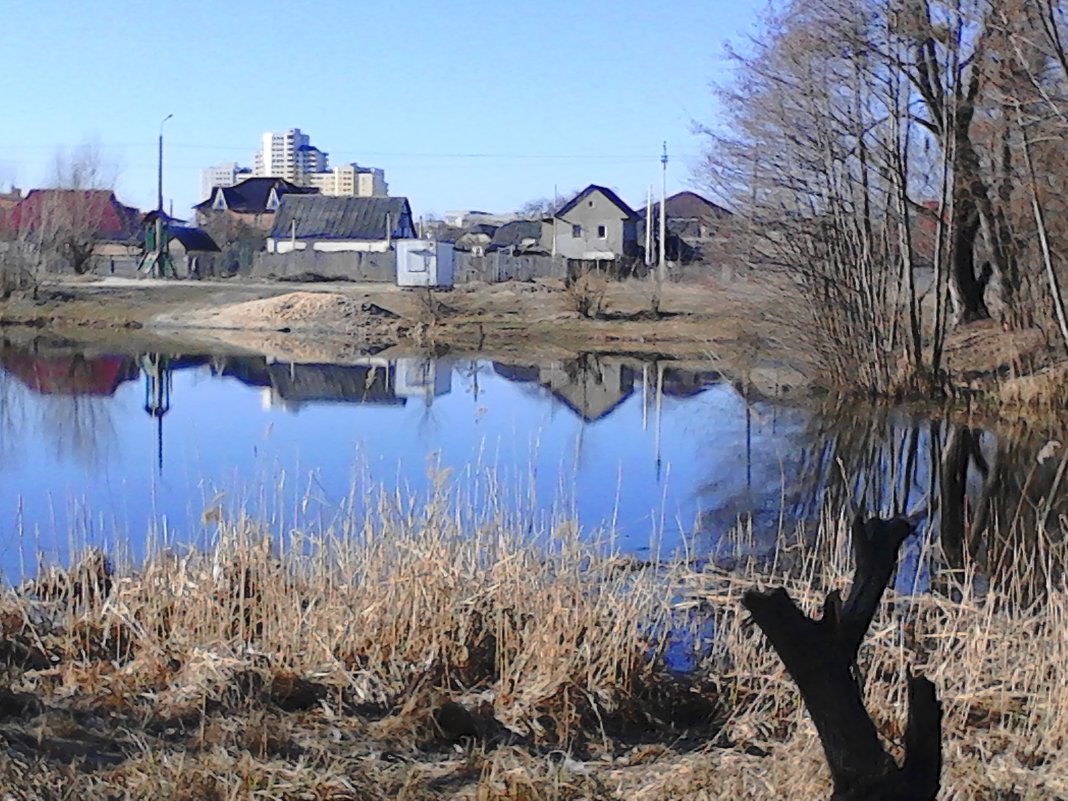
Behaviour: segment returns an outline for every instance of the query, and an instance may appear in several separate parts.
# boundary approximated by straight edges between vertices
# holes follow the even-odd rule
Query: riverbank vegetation
[[[745,259],[755,268],[780,270],[796,279],[808,306],[824,383],[884,396],[939,395],[962,388],[946,379],[946,336],[951,329],[993,318],[1006,333],[1036,329],[1049,347],[1044,361],[1062,361],[1068,341],[1068,320],[1061,288],[1066,278],[1062,255],[1068,242],[1061,192],[1068,88],[1064,8],[1055,0],[991,3],[984,0],[822,0],[790,3],[768,15],[761,35],[737,59],[736,79],[720,92],[727,118],[708,132],[707,178],[737,212]]]
[[[294,799],[476,798],[481,799],[707,799],[826,798],[830,785],[818,743],[790,677],[740,605],[744,590],[784,584],[811,615],[827,590],[843,587],[851,572],[847,521],[826,517],[816,531],[787,533],[770,563],[748,560],[744,526],[736,535],[736,569],[696,568],[687,558],[645,563],[583,540],[565,521],[539,532],[508,515],[476,519],[440,494],[419,511],[395,498],[312,531],[277,529],[212,508],[204,513],[215,542],[205,551],[157,548],[138,565],[111,566],[95,551],[68,569],[51,568],[0,598],[0,650],[6,670],[0,690],[0,783],[11,798]],[[938,545],[920,547],[934,592],[887,597],[859,656],[868,708],[895,750],[904,718],[903,674],[908,667],[934,680],[944,707],[944,799],[1046,799],[1068,795],[1068,595],[1049,566],[1063,549],[1063,521],[1039,525],[1014,569],[983,576],[976,561],[942,574]]]

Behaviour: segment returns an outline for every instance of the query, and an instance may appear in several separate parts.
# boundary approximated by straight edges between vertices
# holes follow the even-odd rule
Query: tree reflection
[[[900,514],[926,506],[928,521],[929,565],[936,588],[947,592],[973,571],[999,588],[1013,587],[1025,604],[1039,598],[1048,582],[1063,579],[1068,506],[1064,475],[1068,459],[1054,430],[1039,431],[1017,427],[984,429],[970,423],[911,417],[889,408],[873,407],[859,411],[836,408],[816,415],[805,437],[806,443],[798,518],[813,518],[822,506],[885,514]]]
[[[37,438],[50,443],[57,457],[76,461],[87,466],[96,466],[105,458],[107,446],[115,439],[115,427],[109,398],[121,383],[136,376],[136,368],[128,357],[110,356],[88,357],[84,354],[37,347],[19,347],[5,342],[0,349],[0,437],[8,454],[28,439]]]

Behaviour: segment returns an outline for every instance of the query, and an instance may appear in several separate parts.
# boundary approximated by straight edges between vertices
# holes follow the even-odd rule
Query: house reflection
[[[235,378],[245,384],[262,389],[262,404],[265,409],[278,408],[295,412],[307,403],[353,403],[392,406],[403,406],[410,400],[421,400],[428,406],[438,397],[451,392],[451,370],[449,366],[424,357],[401,357],[390,359],[369,356],[347,365],[282,363],[262,357],[248,358],[226,358],[216,360],[213,369],[218,374]]]
[[[138,369],[135,359],[129,356],[107,355],[91,357],[78,352],[41,354],[32,349],[5,344],[0,347],[0,368],[17,379],[32,391],[44,395],[72,395],[106,397],[114,395],[120,384],[138,378]]]
[[[723,379],[716,370],[692,369],[666,363],[644,364],[624,357],[585,354],[574,360],[549,362],[542,365],[516,365],[494,361],[493,370],[508,381],[538,384],[585,422],[593,422],[607,418],[627,400],[638,388],[642,388],[644,399],[657,392],[666,397],[686,398],[699,394]]]

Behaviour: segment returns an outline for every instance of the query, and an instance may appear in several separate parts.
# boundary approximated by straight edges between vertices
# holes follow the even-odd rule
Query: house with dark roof
[[[299,186],[283,178],[271,177],[252,177],[228,187],[213,187],[210,197],[195,206],[198,224],[206,225],[213,215],[224,214],[263,230],[269,229],[284,197],[288,195],[318,194],[319,189]]]
[[[481,223],[469,225],[461,230],[452,229],[446,230],[446,237],[438,236],[437,241],[442,242],[451,241],[456,251],[468,252],[476,256],[484,255],[485,251],[497,229],[495,225]]]
[[[732,213],[726,209],[691,191],[683,191],[666,198],[664,206],[666,212],[665,227],[666,231],[665,256],[671,262],[687,263],[708,257],[712,249],[708,247],[727,230]],[[650,239],[654,259],[659,247],[659,232],[660,202],[652,204],[652,229]],[[645,242],[646,210],[642,209],[639,213],[641,219],[638,225],[639,240]]]
[[[544,253],[541,243],[542,222],[535,220],[515,220],[500,227],[494,232],[491,240],[486,248],[486,252],[500,252],[516,254]]]
[[[559,401],[585,422],[595,422],[608,416],[633,394],[638,374],[632,366],[620,358],[594,356],[563,362],[556,362],[535,366],[509,365],[493,361],[493,371],[510,381],[521,383],[535,383],[545,388]]]
[[[361,197],[306,195],[286,195],[282,200],[267,239],[267,251],[271,253],[285,253],[297,250],[310,250],[324,252],[384,252],[389,250],[392,240],[416,238],[416,233],[409,203],[405,197]]]
[[[562,206],[553,217],[542,220],[541,245],[548,252],[568,259],[588,261],[610,261],[639,255],[637,232],[638,214],[612,190],[606,187],[591,184]]]

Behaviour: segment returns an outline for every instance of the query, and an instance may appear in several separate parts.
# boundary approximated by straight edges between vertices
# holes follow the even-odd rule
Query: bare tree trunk
[[[747,591],[742,601],[779,655],[799,689],[819,735],[835,787],[831,801],[934,801],[940,787],[941,759],[941,709],[933,684],[924,677],[910,676],[908,685],[909,715],[905,736],[906,757],[900,768],[882,746],[876,729],[864,706],[861,684],[856,665],[857,653],[896,565],[899,546],[913,530],[913,523],[904,517],[886,521],[873,518],[863,523],[858,517],[851,532],[857,571],[844,604],[836,590],[827,595],[819,622],[805,616],[782,587],[768,592]]]
[[[954,224],[952,229],[950,251],[951,267],[949,276],[951,297],[957,323],[965,323],[991,317],[985,302],[985,287],[989,274],[989,266],[977,276],[975,266],[975,244],[980,228],[980,217],[975,202],[970,198],[957,196],[954,208]]]

